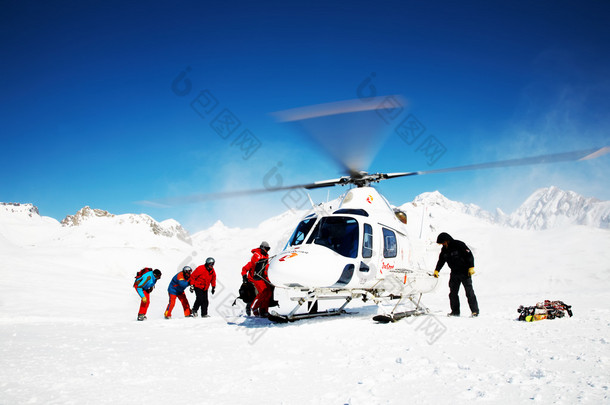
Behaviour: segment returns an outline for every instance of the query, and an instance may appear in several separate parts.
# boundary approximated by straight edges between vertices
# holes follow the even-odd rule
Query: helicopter
[[[331,212],[318,210],[302,219],[289,239],[284,250],[270,259],[268,271],[269,279],[275,288],[291,290],[290,299],[297,302],[294,308],[287,314],[282,315],[272,311],[269,318],[277,323],[312,317],[339,315],[353,299],[371,300],[377,304],[385,303],[396,300],[389,314],[382,314],[373,319],[382,322],[396,321],[402,317],[427,313],[428,309],[421,303],[421,296],[434,290],[438,281],[430,272],[411,265],[412,246],[406,231],[407,217],[403,211],[391,207],[389,203],[375,188],[363,185],[349,190],[343,197],[338,209]],[[323,311],[317,311],[317,303],[324,300],[339,300],[343,303],[339,308]],[[411,302],[413,309],[407,311],[395,311],[405,301]],[[305,313],[297,312],[306,302],[308,309]]]
[[[345,312],[345,308],[353,299],[370,300],[384,310],[374,320],[383,323],[394,322],[405,317],[426,314],[430,311],[421,301],[422,295],[434,291],[439,281],[429,269],[422,268],[419,261],[414,258],[416,241],[409,239],[406,226],[407,218],[405,213],[391,206],[372,184],[396,178],[428,174],[555,162],[592,159],[610,152],[609,147],[449,168],[410,172],[384,173],[370,173],[360,170],[355,166],[364,164],[361,154],[347,155],[333,148],[328,141],[337,125],[332,125],[335,117],[352,123],[350,130],[370,131],[370,125],[363,125],[361,120],[355,125],[354,113],[361,115],[368,110],[355,101],[342,102],[290,110],[276,114],[280,121],[297,123],[299,129],[312,136],[343,165],[348,175],[335,179],[288,187],[310,189],[339,185],[355,187],[344,194],[338,208],[333,211],[318,209],[301,220],[288,240],[283,250],[269,260],[268,277],[275,290],[289,290],[288,297],[297,304],[287,313],[282,314],[272,311],[269,318],[278,323],[313,317],[338,315]],[[342,304],[336,308],[318,312],[317,302],[338,299]],[[379,106],[379,102],[371,102],[371,106]],[[366,139],[365,134],[358,139]],[[372,122],[370,117],[365,122]]]
[[[394,322],[405,317],[428,314],[430,310],[421,302],[422,295],[434,291],[438,283],[430,269],[422,268],[414,251],[418,242],[408,237],[406,214],[389,203],[373,185],[382,181],[404,177],[441,173],[594,159],[610,152],[610,147],[604,147],[431,170],[388,173],[370,173],[362,170],[375,148],[373,144],[362,145],[369,140],[377,141],[370,134],[379,118],[369,116],[378,112],[382,96],[373,100],[355,100],[294,109],[274,114],[279,121],[290,123],[317,141],[322,148],[341,165],[346,175],[338,178],[310,183],[251,190],[201,194],[179,199],[164,200],[166,203],[202,201],[301,188],[309,190],[340,185],[353,187],[344,194],[338,207],[334,209],[312,203],[313,211],[299,221],[281,252],[269,258],[267,271],[270,284],[275,287],[275,295],[284,293],[296,305],[284,315],[272,310],[268,318],[275,322],[286,322],[322,316],[334,316],[346,313],[345,307],[355,299],[374,302],[383,311],[373,320],[383,323]],[[337,130],[352,135],[359,141],[339,144],[331,142]],[[335,308],[319,311],[318,303],[331,300],[340,302]]]

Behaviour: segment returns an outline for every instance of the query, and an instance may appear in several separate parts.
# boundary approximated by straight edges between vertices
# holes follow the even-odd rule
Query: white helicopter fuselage
[[[358,187],[347,192],[338,209],[331,213],[321,212],[310,214],[300,222],[283,251],[270,259],[268,273],[271,283],[277,287],[306,291],[327,291],[352,293],[356,291],[372,292],[376,296],[386,295],[409,296],[432,291],[438,282],[428,271],[414,268],[411,264],[411,249],[405,224],[401,222],[385,198],[373,187]]]

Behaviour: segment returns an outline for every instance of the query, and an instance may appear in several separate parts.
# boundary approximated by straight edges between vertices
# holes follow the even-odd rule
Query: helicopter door
[[[383,250],[383,257],[381,263],[381,270],[390,270],[394,269],[396,265],[397,250],[397,240],[395,232],[391,230],[386,228],[382,228],[383,238],[384,243]]]
[[[371,258],[373,254],[373,230],[371,225],[365,223],[363,227],[363,235],[362,258]]]
[[[370,272],[370,260],[366,260],[372,258],[373,254],[373,227],[369,224],[365,223],[363,226],[363,232],[362,255],[363,261],[360,262],[359,272],[366,273]],[[369,264],[364,263],[365,259]]]
[[[382,228],[383,234],[384,243],[384,247],[383,254],[384,258],[395,258],[397,255],[397,241],[395,233],[393,231],[386,228]]]

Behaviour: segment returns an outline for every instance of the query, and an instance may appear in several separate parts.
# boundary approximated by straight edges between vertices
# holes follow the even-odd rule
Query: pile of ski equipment
[[[534,306],[530,306],[526,307],[522,305],[518,308],[519,317],[518,320],[521,321],[531,322],[546,319],[552,319],[565,317],[566,312],[571,318],[573,315],[571,305],[567,305],[562,301],[556,301],[544,300],[544,302],[539,302]]]

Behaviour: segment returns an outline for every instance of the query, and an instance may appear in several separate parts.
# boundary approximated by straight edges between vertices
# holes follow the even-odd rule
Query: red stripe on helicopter
[[[287,259],[297,256],[297,254],[298,253],[294,252],[288,255],[286,255],[279,259],[279,261],[283,261],[282,262],[286,260]]]

